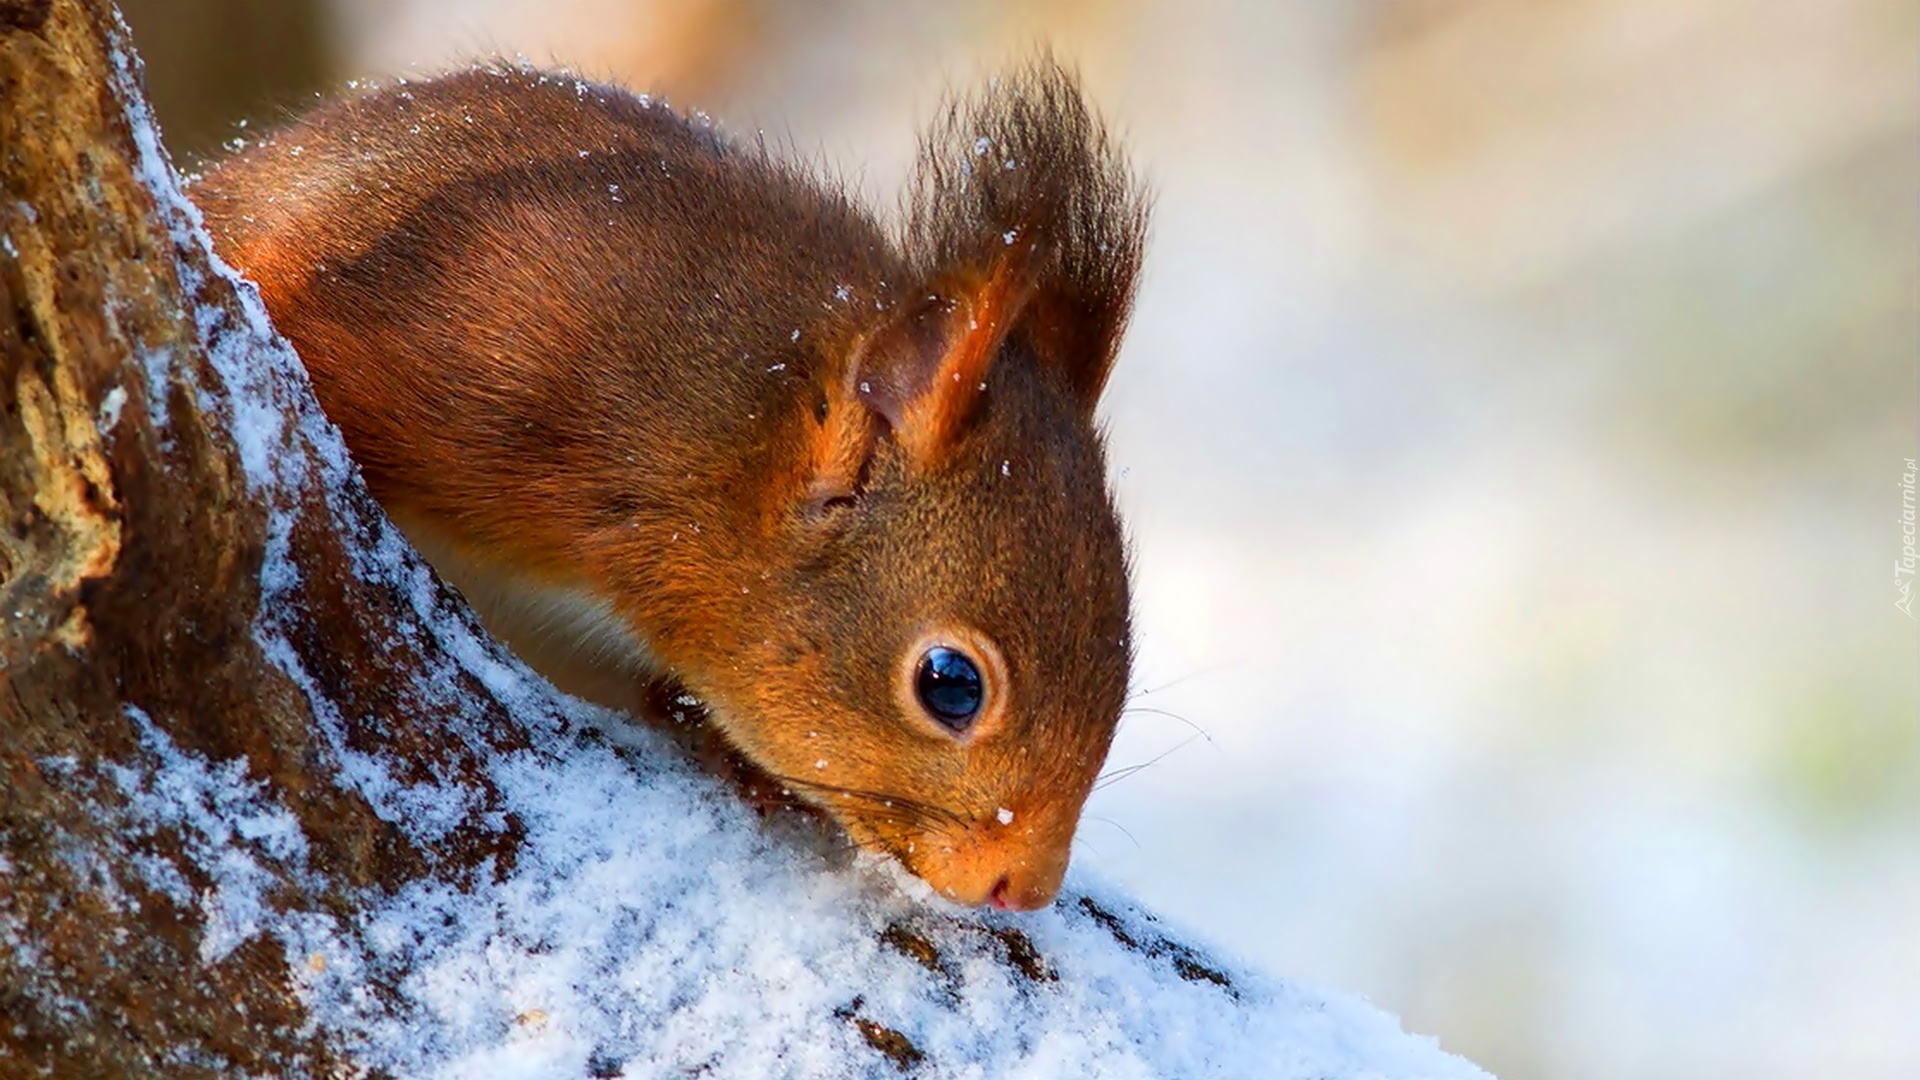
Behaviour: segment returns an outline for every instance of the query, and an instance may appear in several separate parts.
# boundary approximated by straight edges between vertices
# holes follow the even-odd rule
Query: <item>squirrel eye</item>
[[[923,708],[940,723],[958,734],[968,730],[980,709],[984,694],[984,684],[977,665],[964,653],[946,646],[933,646],[922,655],[915,678],[915,692]]]

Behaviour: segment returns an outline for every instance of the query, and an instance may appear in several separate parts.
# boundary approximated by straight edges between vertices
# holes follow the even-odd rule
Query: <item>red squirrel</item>
[[[492,67],[358,91],[216,164],[190,188],[225,259],[254,281],[379,502],[492,631],[563,690],[629,710],[663,679],[698,696],[726,745],[871,850],[892,856],[953,902],[1026,910],[1048,905],[1059,890],[1080,812],[1105,758],[1125,701],[1131,666],[1129,571],[1094,414],[1130,312],[1143,250],[1148,200],[1071,73],[1042,57],[945,106],[925,134],[899,220],[889,229],[840,185],[625,90],[525,68]]]

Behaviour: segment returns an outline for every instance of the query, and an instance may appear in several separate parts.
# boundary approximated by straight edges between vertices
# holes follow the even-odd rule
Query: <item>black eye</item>
[[[984,691],[982,678],[976,665],[967,655],[955,649],[936,645],[928,650],[921,659],[916,675],[915,688],[920,703],[936,720],[957,733],[965,732],[971,725],[981,706]]]

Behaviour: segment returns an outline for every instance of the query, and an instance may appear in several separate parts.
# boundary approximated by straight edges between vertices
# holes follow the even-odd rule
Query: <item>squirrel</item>
[[[357,90],[214,164],[189,187],[223,258],[254,282],[378,502],[490,631],[565,692],[633,711],[663,682],[697,696],[726,746],[869,850],[891,856],[954,903],[1031,911],[1058,895],[1076,827],[1124,708],[1132,663],[1128,558],[1094,412],[1130,314],[1149,220],[1147,194],[1070,71],[1043,54],[969,95],[950,96],[921,137],[915,172],[891,229],[836,182],[639,94],[551,72],[499,64]]]

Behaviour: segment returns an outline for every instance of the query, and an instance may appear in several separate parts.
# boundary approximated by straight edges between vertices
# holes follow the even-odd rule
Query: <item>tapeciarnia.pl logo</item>
[[[1917,468],[1915,458],[1904,459],[1904,470],[1901,481],[1902,509],[1900,521],[1903,544],[1901,558],[1896,561],[1894,568],[1896,595],[1895,606],[1912,618],[1916,618],[1913,608],[1913,587],[1916,568],[1916,513],[1915,490]]]

